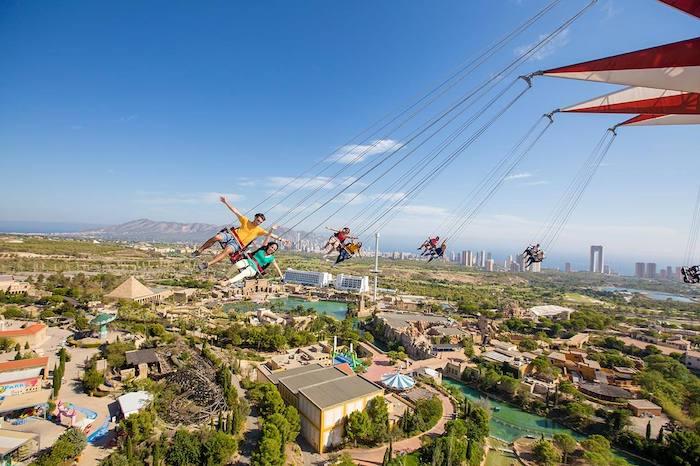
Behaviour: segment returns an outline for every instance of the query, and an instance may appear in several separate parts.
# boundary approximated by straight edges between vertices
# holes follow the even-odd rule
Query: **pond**
[[[618,287],[610,286],[612,287],[604,287],[600,288],[600,291],[609,292],[614,292],[626,294],[631,294],[638,293],[654,300],[665,301],[670,299],[672,301],[686,303],[694,303],[698,300],[686,296],[678,295],[662,292],[652,291]]]
[[[271,299],[269,303],[259,304],[247,301],[243,302],[228,303],[223,306],[225,311],[231,311],[242,312],[253,311],[260,307],[269,308],[273,305],[280,306],[283,310],[288,311],[295,308],[300,305],[307,309],[314,309],[317,313],[327,315],[339,320],[343,320],[347,314],[348,306],[347,302],[333,301],[310,301],[298,298],[290,298]]]
[[[489,399],[491,410],[490,436],[508,443],[526,435],[552,437],[555,433],[567,432],[580,441],[585,439],[586,437],[547,418],[529,413],[509,404],[493,399]],[[449,386],[458,388],[469,400],[477,401],[486,397],[481,392],[462,383],[453,380],[443,379],[443,384]],[[623,458],[633,465],[640,466],[648,466],[652,464],[630,456],[621,451],[614,449],[616,455]]]

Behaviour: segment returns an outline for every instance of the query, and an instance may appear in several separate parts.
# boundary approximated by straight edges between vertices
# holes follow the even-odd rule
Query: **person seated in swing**
[[[433,249],[429,259],[428,262],[432,261],[434,259],[443,257],[446,251],[447,247],[446,241],[447,240],[443,241],[439,247]]]
[[[352,241],[348,244],[340,246],[340,251],[334,265],[338,264],[353,257],[358,254],[362,246],[362,242],[356,242]]]
[[[693,284],[700,283],[700,266],[698,265],[688,267],[682,267],[681,272],[684,282]]]
[[[252,278],[259,274],[262,276],[269,265],[273,265],[281,279],[284,275],[276,262],[274,255],[278,249],[278,243],[269,241],[272,235],[272,230],[276,229],[274,226],[267,235],[261,247],[251,253],[249,258],[245,258],[238,261],[234,264],[239,269],[239,273],[230,279],[223,282],[224,285],[230,285],[241,281],[247,278]]]
[[[436,249],[438,242],[440,238],[441,237],[437,236],[433,238],[428,237],[428,239],[424,241],[420,247],[417,249],[422,251],[421,255],[426,255],[430,252]]]
[[[347,239],[353,240],[358,238],[350,236],[350,227],[345,227],[340,230],[335,230],[328,228],[327,229],[334,232],[323,247],[324,252],[323,253],[324,258],[328,257],[341,250],[341,246],[344,245]]]
[[[544,258],[544,251],[540,249],[540,244],[534,244],[536,245],[531,245],[527,247],[523,253],[523,257],[526,258],[526,263],[525,267],[528,268],[532,263],[537,262],[542,262]]]
[[[242,253],[257,238],[268,234],[268,232],[260,226],[266,219],[264,214],[260,213],[256,213],[252,221],[235,207],[230,204],[224,196],[220,196],[220,201],[238,218],[240,225],[236,228],[225,228],[202,244],[199,248],[192,253],[192,257],[199,257],[203,251],[209,248],[218,242],[222,245],[222,251],[209,261],[200,263],[199,269],[204,270],[226,258],[238,253]],[[276,235],[271,235],[272,238],[286,244],[289,242]]]

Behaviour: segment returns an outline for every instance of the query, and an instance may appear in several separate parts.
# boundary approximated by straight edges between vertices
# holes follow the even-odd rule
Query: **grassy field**
[[[144,257],[148,257],[148,253],[112,243],[94,243],[88,240],[50,239],[35,237],[26,237],[0,236],[0,253],[29,253],[45,255],[90,256],[118,256],[122,255]]]

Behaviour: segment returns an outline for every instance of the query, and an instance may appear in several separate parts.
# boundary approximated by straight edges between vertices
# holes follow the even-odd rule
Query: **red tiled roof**
[[[0,330],[0,337],[26,336],[35,334],[46,327],[44,323],[35,323],[25,328],[6,330]]]
[[[34,358],[14,361],[0,362],[0,373],[37,367],[46,367],[48,363],[48,357],[37,357],[39,358]]]
[[[348,363],[342,363],[334,366],[336,368],[340,370],[345,373],[345,374],[350,376],[354,375],[354,371]]]

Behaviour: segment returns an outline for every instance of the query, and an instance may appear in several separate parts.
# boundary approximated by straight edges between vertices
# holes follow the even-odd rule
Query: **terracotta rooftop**
[[[6,330],[0,330],[0,337],[26,336],[35,334],[46,327],[46,325],[42,323],[37,322],[25,328],[14,329]]]
[[[21,360],[2,362],[0,362],[0,373],[5,372],[31,368],[38,367],[43,367],[47,366],[49,357],[39,357],[37,358],[25,359]]]

